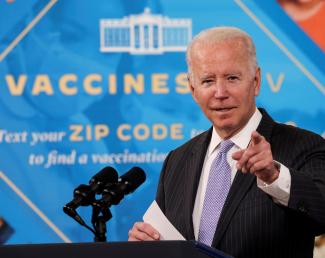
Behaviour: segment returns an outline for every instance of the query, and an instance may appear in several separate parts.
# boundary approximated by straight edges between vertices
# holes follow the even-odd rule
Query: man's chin
[[[235,128],[234,123],[233,123],[230,121],[217,121],[213,123],[215,128],[216,128],[217,131],[230,131],[235,130]]]
[[[244,123],[242,124],[233,117],[225,119],[217,119],[213,120],[213,123],[214,127],[218,133],[222,138],[229,138],[233,136],[239,132],[244,126],[245,125]]]

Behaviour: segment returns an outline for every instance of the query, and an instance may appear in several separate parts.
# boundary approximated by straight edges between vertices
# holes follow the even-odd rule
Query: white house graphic
[[[150,8],[145,8],[144,13],[137,15],[132,15],[118,19],[100,19],[100,52],[128,52],[132,54],[161,54],[165,52],[179,52],[186,51],[186,47],[192,36],[192,24],[191,19],[171,19],[165,16],[151,14]]]

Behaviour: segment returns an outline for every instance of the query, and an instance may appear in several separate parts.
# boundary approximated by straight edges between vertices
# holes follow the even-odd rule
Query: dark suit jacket
[[[291,184],[289,204],[285,207],[275,203],[272,198],[257,187],[256,178],[253,174],[243,174],[238,171],[233,182],[218,223],[212,246],[236,257],[252,258],[256,257],[263,258],[300,258],[308,258],[313,256],[314,236],[325,232],[325,140],[320,136],[310,132],[290,126],[276,123],[271,118],[265,111],[261,110],[263,117],[257,131],[264,136],[271,146],[274,159],[288,167],[291,175]],[[156,200],[158,204],[167,217],[186,239],[194,239],[192,216],[197,189],[204,160],[211,137],[212,128],[194,138],[170,153],[165,160],[160,178]]]

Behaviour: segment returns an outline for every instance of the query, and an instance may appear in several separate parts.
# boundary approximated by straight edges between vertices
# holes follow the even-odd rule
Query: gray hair
[[[251,37],[245,32],[235,27],[216,27],[208,29],[202,31],[194,37],[187,47],[186,55],[186,59],[188,67],[189,76],[192,76],[192,53],[195,46],[201,43],[205,44],[212,45],[231,40],[235,39],[239,39],[243,43],[247,50],[248,57],[254,71],[258,66],[256,58],[256,51],[255,46]]]

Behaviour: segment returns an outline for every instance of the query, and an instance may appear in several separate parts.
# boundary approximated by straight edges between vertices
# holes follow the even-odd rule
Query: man
[[[255,98],[260,92],[261,73],[256,61],[255,47],[250,37],[244,32],[236,28],[228,27],[219,27],[204,31],[194,38],[187,50],[187,59],[189,70],[189,82],[193,97],[213,125],[211,129],[192,139],[169,154],[164,163],[159,183],[156,200],[167,217],[186,239],[195,239],[239,258],[269,257],[306,258],[313,256],[314,236],[325,232],[325,140],[319,136],[304,130],[274,122],[264,110],[256,108]],[[159,240],[159,233],[149,224],[137,222],[129,232],[129,240]]]

